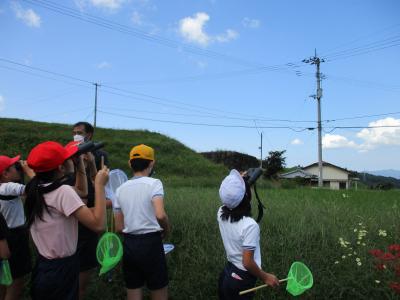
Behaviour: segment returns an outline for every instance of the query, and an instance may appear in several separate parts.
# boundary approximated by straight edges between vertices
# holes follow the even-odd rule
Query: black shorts
[[[31,296],[33,300],[78,300],[79,278],[79,260],[77,254],[68,257],[56,259],[47,259],[39,255],[32,273],[31,282]]]
[[[10,250],[11,255],[9,259],[10,268],[13,280],[19,278],[30,273],[32,269],[31,252],[30,253],[29,236],[28,230],[24,227],[19,227],[15,228],[9,229],[9,234],[7,238],[7,242]]]
[[[96,235],[86,239],[78,239],[77,252],[79,259],[80,267],[79,265],[80,272],[88,271],[89,270],[94,268],[98,266],[98,262],[96,256],[96,250],[98,242],[99,239],[97,235]]]
[[[256,282],[257,278],[252,275],[248,272],[240,269],[228,262],[224,269],[220,275],[218,285],[218,292],[219,300],[249,300],[254,298],[254,292],[246,294],[239,296],[239,292],[245,290],[249,289],[254,287]]]
[[[155,232],[141,235],[136,235],[124,234],[123,251],[123,272],[127,290],[128,289],[142,288],[145,284],[149,290],[157,290],[166,287],[168,284],[168,275],[165,255],[160,232]]]

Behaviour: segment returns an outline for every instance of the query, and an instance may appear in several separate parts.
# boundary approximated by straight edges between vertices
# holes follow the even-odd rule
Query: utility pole
[[[321,81],[323,76],[320,72],[320,63],[325,61],[317,56],[316,49],[315,51],[315,55],[308,59],[304,59],[303,62],[312,65],[316,65],[316,73],[317,87],[316,94],[311,97],[317,100],[318,112],[318,170],[319,168],[318,185],[319,187],[323,187],[323,173],[322,150],[322,136],[321,113],[321,102],[322,94]]]
[[[96,129],[97,113],[97,96],[98,86],[101,86],[97,83],[94,83],[95,89],[95,97],[94,112],[94,126],[93,124],[94,129]]]
[[[262,168],[263,164],[263,134],[261,131],[260,135],[261,137],[261,141],[259,149],[260,149],[260,168]]]

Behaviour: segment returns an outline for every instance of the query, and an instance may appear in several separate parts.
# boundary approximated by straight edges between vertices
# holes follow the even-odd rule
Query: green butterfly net
[[[301,294],[305,291],[309,289],[313,286],[313,276],[311,272],[308,267],[304,264],[300,262],[294,262],[291,266],[287,278],[287,284],[286,289],[292,296],[297,296]]]
[[[11,285],[13,280],[12,279],[10,268],[8,260],[2,260],[0,263],[0,285],[4,285],[8,286]]]

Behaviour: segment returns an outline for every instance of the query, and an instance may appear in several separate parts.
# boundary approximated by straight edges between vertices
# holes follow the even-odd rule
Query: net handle
[[[239,295],[243,295],[266,287],[270,285],[266,284],[263,284],[265,285],[261,285],[257,287],[256,287],[246,290],[239,292]],[[279,280],[280,284],[282,282],[288,281],[289,279],[289,277],[284,279]]]
[[[114,234],[115,225],[115,221],[113,211],[112,209],[106,209],[106,213],[105,211],[106,217],[106,221],[105,219],[106,225],[106,232],[113,232]],[[109,228],[108,222],[110,219],[110,226]]]

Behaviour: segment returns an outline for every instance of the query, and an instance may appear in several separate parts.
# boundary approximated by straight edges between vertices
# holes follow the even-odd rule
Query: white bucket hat
[[[234,169],[230,171],[230,173],[222,182],[219,191],[221,201],[224,205],[230,209],[233,209],[239,205],[243,198],[245,194],[246,190],[245,182],[240,174],[237,170]]]

